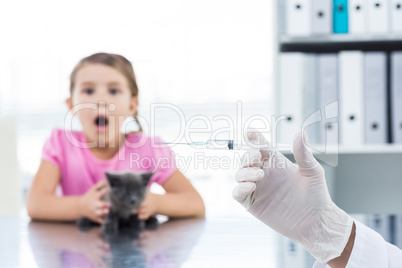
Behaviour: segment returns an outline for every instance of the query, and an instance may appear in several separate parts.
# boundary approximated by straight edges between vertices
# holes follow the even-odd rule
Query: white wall
[[[250,115],[261,114],[268,118],[274,109],[272,99],[272,28],[271,1],[262,0],[242,1],[223,0],[213,1],[176,0],[128,1],[71,1],[21,0],[21,1],[0,1],[0,48],[0,114],[16,117],[18,125],[18,154],[24,188],[28,187],[40,161],[41,149],[52,128],[64,126],[66,111],[64,101],[68,94],[68,77],[74,65],[83,57],[96,52],[103,51],[122,54],[132,61],[140,89],[140,115],[149,116],[151,103],[168,102],[179,106],[188,118],[199,113],[211,119],[215,116],[224,114],[236,120],[238,99],[242,101],[243,123]],[[155,134],[167,139],[174,134],[177,119],[163,112],[156,123]],[[207,173],[213,184],[214,176],[224,177],[231,181],[234,171],[227,168],[219,171],[211,170]],[[185,174],[195,181],[205,173],[193,168]],[[224,122],[215,122],[214,127],[222,127]],[[192,154],[185,152],[179,148],[179,153]]]

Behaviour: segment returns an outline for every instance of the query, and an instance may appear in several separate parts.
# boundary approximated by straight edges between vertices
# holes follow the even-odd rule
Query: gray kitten
[[[133,210],[138,208],[147,193],[147,186],[153,173],[143,173],[141,174],[128,171],[124,172],[105,172],[109,186],[109,192],[106,194],[104,199],[109,201],[110,205],[109,214],[105,216],[105,222],[102,226],[103,233],[112,234],[117,233],[121,230],[127,229],[140,232],[145,228],[151,229],[157,226],[157,218],[152,217],[145,221],[140,220],[136,214],[133,214]],[[82,229],[89,227],[92,223],[91,221],[85,218],[81,218],[78,222],[78,226]]]

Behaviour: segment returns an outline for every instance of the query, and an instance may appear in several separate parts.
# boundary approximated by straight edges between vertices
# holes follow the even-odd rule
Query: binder
[[[315,56],[313,55],[296,52],[280,54],[280,80],[279,82],[280,92],[279,96],[280,100],[280,106],[279,115],[281,118],[276,125],[278,134],[277,141],[283,143],[292,143],[295,133],[301,130],[308,116],[318,110],[318,99],[316,90],[315,75]],[[318,135],[318,121],[317,124],[308,126],[306,130],[309,136],[309,140],[312,144],[317,143]]]
[[[402,248],[402,215],[400,214],[396,214],[394,218],[395,219],[394,228],[394,240],[395,244],[398,248]]]
[[[387,132],[388,128],[387,119],[387,70],[386,54],[383,52],[367,52],[364,57],[364,63],[365,89],[364,93],[365,109],[364,115],[365,115],[364,129],[365,135],[365,143],[370,144],[383,144],[387,143]]]
[[[287,16],[288,18],[287,11],[287,4],[285,0],[279,0],[281,1],[277,1],[278,17],[277,15],[278,22],[277,24],[278,34],[281,35],[287,34],[287,24],[286,26],[287,20]]]
[[[390,224],[390,218],[388,214],[371,214],[367,215],[367,226],[369,227],[378,233],[383,237],[385,241],[389,242],[391,241]]]
[[[338,106],[339,108],[338,99],[338,59],[337,54],[322,54],[318,56],[318,88],[320,99],[320,104],[322,119],[320,129],[320,138],[321,144],[332,145],[337,145],[339,141],[338,118]]]
[[[286,268],[303,267],[311,267],[314,265],[315,261],[314,257],[305,249],[304,250],[303,246],[288,238],[281,235],[280,239],[281,247],[280,245],[282,257],[281,255],[279,258],[281,261],[280,267]]]
[[[392,52],[391,55],[391,125],[391,132],[392,142],[402,144],[402,75],[401,77],[402,71],[402,50],[397,52]]]
[[[300,266],[300,264],[304,263],[307,261],[305,260],[306,256],[303,247],[295,242],[289,239],[285,238],[284,245],[284,263],[283,267],[288,268]]]
[[[349,5],[348,9],[349,13],[349,33],[354,34],[363,34],[367,32],[367,19],[368,11],[367,0],[349,0],[348,5]]]
[[[388,0],[368,0],[368,32],[376,34],[387,33],[389,30],[388,22],[389,18],[388,13]]]
[[[338,34],[343,33],[348,33],[348,1],[346,0],[333,0],[333,32]]]
[[[279,88],[280,86],[279,98],[280,105],[279,116],[285,117],[277,125],[278,134],[277,141],[281,143],[287,142],[293,143],[293,138],[296,132],[301,129],[303,109],[302,108],[302,97],[304,78],[304,53],[293,52],[291,53],[284,53],[280,54],[280,75]]]
[[[363,92],[363,53],[359,51],[343,51],[339,53],[339,78],[340,86],[339,84],[340,102],[340,141],[342,145],[349,146],[357,146],[362,145],[364,140],[363,123],[363,113],[364,109]]]
[[[312,14],[312,19],[313,17],[312,26],[312,33],[316,35],[328,35],[332,33],[332,0],[312,0],[312,9],[313,7]]]
[[[287,0],[286,6],[287,14],[286,18],[287,30],[287,34],[293,36],[307,36],[311,35],[312,31],[312,24],[311,13],[312,9],[310,0]]]
[[[390,9],[391,16],[390,31],[394,33],[402,33],[402,0],[390,0],[391,2],[389,7]]]
[[[305,54],[304,57],[304,74],[303,72],[304,77],[302,106],[302,128],[307,134],[309,138],[309,144],[311,145],[320,143],[320,126],[321,120],[320,109],[319,94],[317,84],[317,56],[314,54]]]

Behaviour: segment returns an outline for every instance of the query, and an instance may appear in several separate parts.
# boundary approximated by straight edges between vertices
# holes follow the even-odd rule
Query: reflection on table
[[[155,267],[189,267],[193,268],[202,267],[264,267],[268,268],[285,267],[281,263],[282,256],[278,254],[281,247],[278,243],[278,235],[273,231],[247,213],[245,217],[209,217],[205,219],[187,219],[169,220],[162,222],[156,230],[143,232],[138,238],[135,234],[125,233],[105,239],[101,234],[101,227],[95,227],[85,232],[79,230],[75,223],[56,223],[31,221],[25,214],[18,217],[0,217],[0,267],[14,268],[21,267],[46,267],[56,268],[61,267]]]
[[[86,231],[80,231],[74,224],[64,223],[30,222],[28,226],[28,234],[29,242],[37,264],[40,267],[138,267],[180,267],[185,260],[202,233],[205,223],[205,219],[183,219],[179,220],[170,220],[163,223],[154,231],[144,231],[140,235],[126,231],[118,234],[103,236],[100,227],[94,227]]]

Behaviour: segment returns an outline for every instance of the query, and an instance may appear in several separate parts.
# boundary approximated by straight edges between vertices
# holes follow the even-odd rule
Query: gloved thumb
[[[315,168],[320,166],[318,162],[315,158],[310,150],[309,151],[308,144],[308,138],[306,132],[302,131],[300,131],[295,135],[293,143],[293,153],[296,161],[302,173],[307,176],[309,175],[313,175],[314,174],[314,170]]]

